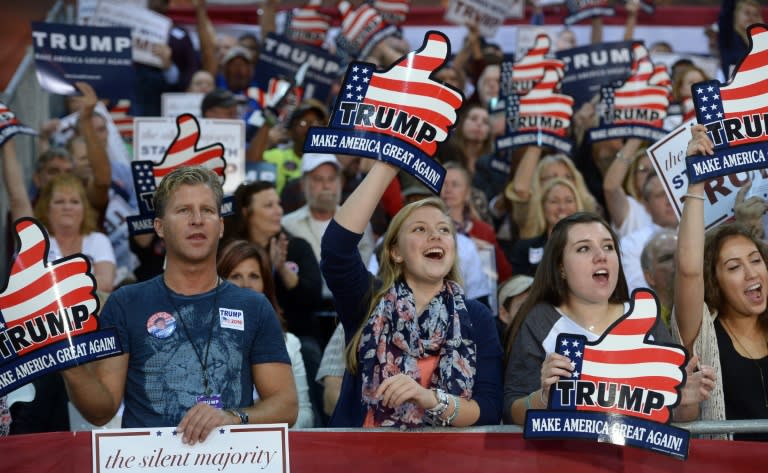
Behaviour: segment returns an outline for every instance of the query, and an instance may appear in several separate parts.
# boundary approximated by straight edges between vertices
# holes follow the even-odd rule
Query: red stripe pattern
[[[0,308],[2,308],[2,318],[7,328],[19,326],[38,316],[53,312],[62,312],[75,306],[85,306],[90,314],[94,314],[98,308],[98,302],[95,296],[95,280],[90,271],[90,265],[85,257],[80,254],[49,263],[47,260],[48,238],[40,224],[31,218],[24,218],[16,222],[15,229],[21,243],[18,254],[13,263],[6,288],[0,295]],[[70,331],[69,336],[95,330],[97,323],[95,317],[90,317],[84,326]],[[48,344],[68,336],[65,334],[47,339],[43,344]],[[22,350],[19,355],[40,347],[34,345]]]
[[[200,128],[197,120],[192,114],[184,114],[177,117],[177,135],[169,147],[162,161],[153,167],[155,186],[159,185],[162,178],[175,169],[184,166],[203,166],[213,171],[221,177],[223,183],[225,165],[223,144],[217,143],[201,148],[197,147],[200,136]]]
[[[319,11],[322,5],[322,0],[309,0],[303,7],[294,9],[290,12],[286,22],[285,34],[291,41],[307,44],[318,47],[322,46],[325,41],[330,24],[331,18]]]
[[[432,73],[444,64],[449,51],[448,39],[442,33],[430,32],[419,50],[412,52],[384,72],[375,72],[368,63],[354,63],[346,75],[341,94],[343,101],[375,106],[382,119],[390,112],[401,117],[406,116],[420,127],[430,126],[435,129],[435,139],[418,141],[418,128],[412,137],[394,130],[390,123],[390,127],[378,127],[373,124],[358,123],[354,128],[390,135],[415,146],[431,156],[436,150],[437,144],[448,138],[448,132],[457,119],[456,111],[463,104],[463,96],[456,90],[431,78]]]
[[[645,338],[657,321],[658,310],[656,300],[650,292],[640,290],[633,293],[633,306],[630,313],[626,315],[609,328],[597,342],[584,342],[584,336],[561,336],[557,352],[570,358],[574,367],[572,380],[591,381],[596,385],[601,382],[628,386],[632,389],[640,388],[658,393],[663,396],[663,407],[646,413],[626,410],[627,406],[615,405],[611,407],[604,407],[597,405],[579,405],[576,410],[584,410],[624,414],[664,423],[670,419],[670,407],[676,405],[679,394],[678,389],[684,382],[685,353],[682,347],[658,345]]]
[[[744,138],[736,137],[728,142],[727,134],[721,144],[716,144],[717,148],[765,141],[766,130],[762,129],[763,114],[768,113],[768,74],[768,29],[762,25],[753,25],[749,30],[751,41],[750,51],[736,70],[732,79],[728,84],[722,86],[716,80],[699,83],[692,87],[695,109],[699,123],[707,125],[729,119],[748,119],[750,128],[757,131],[752,137],[745,135],[746,122],[741,131]]]

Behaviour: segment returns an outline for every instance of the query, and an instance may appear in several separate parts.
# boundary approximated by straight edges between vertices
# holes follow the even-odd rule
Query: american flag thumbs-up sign
[[[385,70],[379,71],[371,63],[355,62],[350,65],[344,78],[331,119],[331,129],[311,127],[305,145],[305,152],[356,154],[369,158],[382,160],[401,167],[419,179],[432,190],[439,191],[445,170],[431,159],[440,143],[446,140],[457,119],[457,111],[463,103],[462,92],[433,78],[433,73],[444,65],[450,52],[449,39],[441,32],[429,31],[421,47],[403,57]]]
[[[46,373],[101,357],[120,354],[120,346],[113,332],[97,332],[98,324],[95,314],[100,307],[96,294],[96,284],[88,259],[80,253],[54,261],[48,261],[49,242],[47,233],[37,221],[31,218],[23,218],[14,223],[19,247],[6,284],[0,295],[0,396]]]
[[[686,160],[690,182],[698,182],[719,176],[768,167],[766,160],[768,131],[768,84],[765,79],[768,69],[768,25],[756,24],[749,27],[748,31],[750,42],[748,54],[735,69],[731,80],[726,86],[715,80],[707,81],[694,84],[691,89],[697,122],[706,126],[708,134],[714,145],[715,156],[690,157]]]

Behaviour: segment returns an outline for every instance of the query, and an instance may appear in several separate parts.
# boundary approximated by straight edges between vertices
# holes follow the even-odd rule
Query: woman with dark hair
[[[224,240],[241,239],[251,242],[267,252],[274,277],[277,300],[282,308],[287,330],[301,337],[314,335],[314,328],[311,315],[321,304],[321,291],[322,285],[319,267],[311,247],[305,240],[289,235],[281,226],[283,210],[274,184],[265,180],[241,185],[234,194],[235,205],[235,218],[227,222],[229,227]]]
[[[281,315],[281,310],[277,303],[274,280],[272,276],[270,264],[266,252],[255,245],[244,240],[235,240],[224,247],[218,256],[217,269],[219,276],[228,280],[239,287],[248,288],[265,295],[273,306],[283,329],[285,330],[285,323]],[[314,426],[314,417],[312,404],[310,400],[306,372],[301,352],[301,342],[296,336],[289,332],[284,332],[286,347],[290,359],[299,402],[299,409],[296,421],[292,426],[298,428],[310,428]]]
[[[702,418],[706,420],[768,419],[768,274],[768,252],[763,242],[755,238],[749,228],[738,223],[724,224],[704,232],[705,183],[689,184],[679,225],[674,291],[673,330],[687,349],[699,355],[703,363],[710,364],[723,376],[718,379],[710,401],[702,405]],[[713,155],[713,146],[703,125],[697,125],[692,130],[693,137],[688,147],[688,156],[700,154]],[[767,434],[737,434],[733,437],[740,440],[768,440]]]
[[[504,389],[504,418],[507,423],[523,424],[527,408],[547,408],[550,387],[562,377],[570,377],[573,369],[568,358],[555,353],[555,342],[559,333],[583,334],[589,341],[599,340],[605,330],[629,310],[629,297],[626,280],[621,265],[616,234],[605,220],[593,213],[580,212],[564,218],[555,225],[546,247],[528,296],[510,327],[507,338],[508,358]],[[670,343],[673,339],[658,319],[650,334],[657,343]],[[708,369],[696,377],[690,377],[703,385],[699,394],[703,396],[715,384],[711,380],[712,370]],[[677,421],[695,416],[687,399],[683,402],[686,408],[675,413]]]
[[[363,181],[337,212],[322,238],[322,270],[331,291],[347,342],[347,369],[331,424],[335,427],[396,427],[401,429],[426,425],[459,426],[499,424],[501,404],[501,348],[491,312],[479,302],[465,298],[458,276],[455,229],[441,200],[434,198],[423,199],[405,206],[393,219],[384,237],[378,280],[365,270],[357,245],[379,200],[398,169],[378,160]]]

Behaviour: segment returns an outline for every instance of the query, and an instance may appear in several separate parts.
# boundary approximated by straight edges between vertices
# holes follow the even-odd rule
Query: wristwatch
[[[240,424],[248,424],[249,422],[249,417],[247,413],[245,411],[237,409],[229,409],[226,411],[234,415],[240,419]]]

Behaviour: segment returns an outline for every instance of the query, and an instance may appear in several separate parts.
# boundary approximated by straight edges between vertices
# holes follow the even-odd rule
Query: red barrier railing
[[[517,433],[445,432],[343,432],[306,430],[289,432],[291,471],[297,473],[364,471],[368,473],[438,473],[457,472],[467,473],[550,472],[568,473],[615,472],[673,472],[678,473],[765,472],[768,451],[762,443],[701,440],[691,440],[689,458],[685,461],[639,449],[574,440],[564,441],[526,441]],[[4,473],[82,473],[91,471],[91,432],[63,432],[0,438],[0,470]]]

